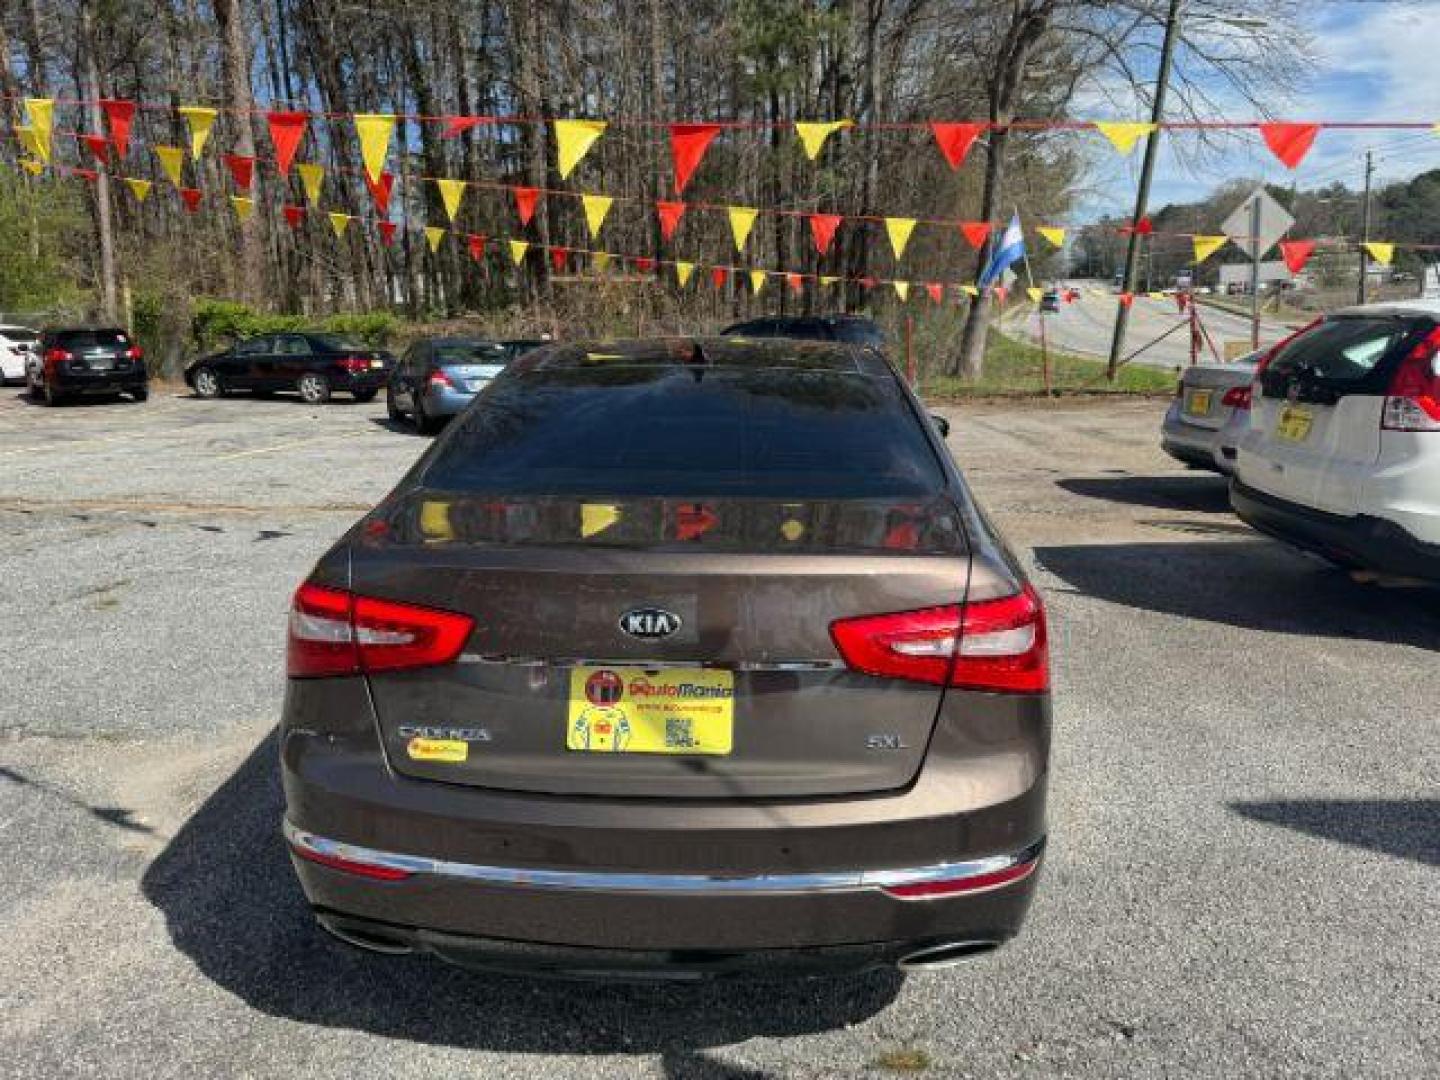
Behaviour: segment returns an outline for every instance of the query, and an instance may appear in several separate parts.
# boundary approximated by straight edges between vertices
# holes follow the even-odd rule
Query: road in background
[[[429,441],[390,428],[379,405],[152,398],[151,403],[44,410],[0,394],[0,603],[9,679],[0,710],[0,1035],[4,1077],[584,1077],[878,1076],[905,1066],[925,1076],[1434,1076],[1440,1057],[1434,974],[1440,967],[1440,739],[1433,694],[1440,621],[1432,594],[1367,588],[1245,528],[1229,514],[1224,480],[1179,469],[1156,448],[1162,402],[987,406],[948,410],[956,458],[1044,592],[1051,616],[1056,693],[1050,841],[1039,896],[1023,936],[1001,951],[945,973],[761,985],[623,987],[487,977],[418,957],[376,957],[338,945],[314,928],[280,842],[276,741],[288,596],[316,557],[402,474]]]
[[[1107,358],[1115,321],[1116,293],[1103,283],[1088,280],[1072,283],[1081,290],[1081,299],[1069,304],[1062,303],[1058,312],[1046,313],[1046,332],[1050,346],[1062,352]],[[1179,324],[1188,324],[1189,317],[1179,312],[1174,297],[1155,299],[1138,294],[1133,303],[1123,355],[1129,356]],[[1225,341],[1250,342],[1250,318],[1201,303],[1200,317],[1223,360]],[[1134,358],[1130,363],[1168,369],[1190,364],[1190,330],[1184,326]],[[1007,322],[1007,329],[1038,343],[1040,313],[1035,305],[1017,311]],[[1261,344],[1274,343],[1292,331],[1286,322],[1262,317]],[[1200,362],[1215,362],[1208,349],[1202,350]]]

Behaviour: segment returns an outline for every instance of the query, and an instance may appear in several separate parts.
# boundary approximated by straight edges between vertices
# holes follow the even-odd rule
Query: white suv
[[[1263,358],[1251,385],[1249,421],[1239,442],[1231,500],[1237,514],[1252,527],[1320,555],[1339,566],[1440,581],[1440,301],[1419,300],[1373,304],[1334,312],[1296,334]]]
[[[34,349],[38,340],[38,333],[28,328],[18,326],[0,325],[0,384],[7,383],[24,382],[26,377],[26,364]]]

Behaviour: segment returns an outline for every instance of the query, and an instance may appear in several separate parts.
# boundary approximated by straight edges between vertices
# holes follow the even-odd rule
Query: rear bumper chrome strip
[[[920,885],[933,882],[961,882],[968,878],[984,877],[1038,862],[1045,844],[1043,839],[1015,853],[914,868],[879,870],[851,870],[735,876],[719,874],[655,874],[631,872],[579,871],[487,866],[385,852],[322,837],[296,827],[287,820],[282,827],[286,840],[298,850],[367,865],[411,873],[456,878],[489,885],[588,891],[687,894],[761,894],[835,892]],[[1007,880],[1005,885],[1021,880],[1024,875]]]

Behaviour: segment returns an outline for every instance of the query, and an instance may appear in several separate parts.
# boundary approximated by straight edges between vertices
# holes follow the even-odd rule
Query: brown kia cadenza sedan
[[[323,927],[348,942],[383,952],[423,950],[469,966],[629,978],[939,966],[989,950],[1017,932],[1034,890],[1043,847],[1050,715],[1046,627],[1041,601],[969,492],[933,421],[882,355],[864,346],[728,337],[551,346],[527,354],[491,383],[385,499],[322,558],[293,599],[282,737],[287,839],[303,889]]]

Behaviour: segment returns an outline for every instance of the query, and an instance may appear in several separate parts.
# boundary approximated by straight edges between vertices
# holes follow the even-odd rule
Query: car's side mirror
[[[947,418],[936,414],[930,414],[930,420],[943,438],[948,438],[950,431],[950,424]]]

